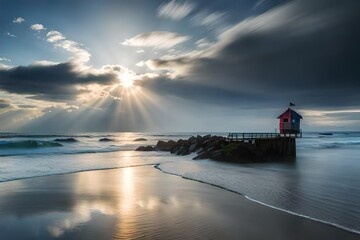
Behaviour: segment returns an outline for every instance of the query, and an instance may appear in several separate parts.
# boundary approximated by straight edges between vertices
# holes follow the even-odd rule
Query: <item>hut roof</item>
[[[293,117],[300,119],[303,119],[303,117],[299,114],[293,110],[289,108],[279,116],[277,117],[278,119],[282,117],[283,115],[288,114]]]

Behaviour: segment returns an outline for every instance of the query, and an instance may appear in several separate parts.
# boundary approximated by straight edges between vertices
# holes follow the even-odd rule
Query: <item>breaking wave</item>
[[[32,140],[26,140],[24,141],[0,141],[0,149],[18,149],[37,148],[56,147],[60,147],[63,145],[61,144],[48,141]]]
[[[98,134],[94,135],[86,134],[44,134],[26,134],[8,133],[0,133],[0,138],[78,138],[76,137],[85,138],[94,138],[94,137],[98,138],[109,137],[113,137],[117,135],[111,134],[104,134],[100,135]]]

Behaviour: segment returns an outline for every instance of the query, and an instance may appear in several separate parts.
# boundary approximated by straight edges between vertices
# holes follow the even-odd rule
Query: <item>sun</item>
[[[122,73],[120,76],[120,83],[123,87],[128,88],[130,88],[134,86],[134,76],[132,74],[128,73]]]
[[[127,80],[123,80],[121,84],[126,88],[131,88],[132,87],[134,82],[133,81],[132,79],[125,79]]]

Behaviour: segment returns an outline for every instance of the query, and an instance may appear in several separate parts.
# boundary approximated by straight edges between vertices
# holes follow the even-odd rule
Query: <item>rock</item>
[[[204,140],[204,138],[201,142],[201,147],[205,149],[207,145],[209,142],[209,140],[207,139]]]
[[[202,152],[202,153],[193,158],[193,160],[210,159],[210,155],[209,152]]]
[[[138,147],[135,151],[153,151],[157,150],[153,147],[149,145],[147,146],[142,146]]]
[[[195,142],[189,147],[189,152],[194,152],[197,148],[198,144],[199,143]]]
[[[102,138],[98,140],[101,142],[106,142],[115,141],[112,139],[106,138]]]
[[[199,155],[200,154],[204,152],[204,149],[203,148],[199,148],[196,153]]]
[[[187,148],[185,147],[187,146],[181,146],[177,152],[176,151],[176,155],[181,155],[185,152],[188,152]]]
[[[223,156],[222,151],[220,148],[219,150],[211,151],[209,157],[211,159],[220,161],[223,160]]]
[[[203,136],[203,139],[210,139],[211,138],[211,134],[210,134]]]
[[[208,149],[212,148],[218,143],[216,141],[212,140],[210,141],[209,141],[206,147]]]
[[[173,148],[169,151],[173,154],[175,154],[179,155],[178,153],[181,148],[185,145],[186,141],[187,140],[183,140],[182,139],[178,140],[176,143],[175,141]]]
[[[192,144],[196,142],[197,140],[197,138],[193,136],[191,137],[187,140],[187,141],[191,143]]]
[[[74,138],[63,138],[61,139],[56,139],[53,141],[62,142],[77,142],[79,141]]]
[[[183,156],[188,155],[191,153],[187,150],[189,149],[186,149],[179,155]]]
[[[133,141],[147,141],[147,139],[143,138],[138,138]]]
[[[248,143],[239,142],[235,142],[222,147],[222,152],[223,156],[221,160],[224,161],[239,162],[243,163],[248,162],[256,162],[261,161],[261,157],[262,153],[261,150],[256,147],[256,145]]]
[[[177,144],[177,142],[171,140],[167,142],[163,141],[159,140],[161,141],[158,141],[156,146],[156,150],[163,151],[172,151],[175,147]]]
[[[172,153],[170,154],[175,154],[179,149],[181,147],[177,145],[170,151]]]
[[[186,140],[179,139],[177,142],[177,144],[182,145],[186,143]]]

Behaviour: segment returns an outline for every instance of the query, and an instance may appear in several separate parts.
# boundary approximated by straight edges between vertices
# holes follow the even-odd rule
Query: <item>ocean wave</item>
[[[319,143],[315,143],[311,144],[307,143],[299,143],[298,146],[299,148],[312,149],[331,149],[345,147],[349,146],[348,147],[360,145],[360,141],[346,141],[342,142],[337,142]]]
[[[189,134],[153,134],[155,135],[151,135],[149,136],[158,137],[188,137],[193,135]]]
[[[0,149],[18,149],[37,148],[41,148],[56,147],[60,147],[63,145],[59,143],[50,142],[48,141],[30,140],[26,140],[24,141],[0,141]]]
[[[111,137],[115,137],[115,135],[111,134],[96,135],[80,134],[52,134],[48,135],[42,134],[26,134],[6,133],[0,133],[0,138],[96,138]]]
[[[116,148],[114,149],[98,149],[94,150],[90,149],[78,150],[66,150],[62,151],[44,152],[16,152],[0,153],[0,157],[17,156],[28,156],[47,155],[62,155],[81,154],[87,154],[106,153],[124,151],[131,151],[135,149],[131,148]]]
[[[360,145],[360,141],[349,141],[345,142],[336,142],[320,144],[320,147],[325,148],[338,148],[344,146],[353,146]]]
[[[335,144],[340,145],[360,145],[360,141],[349,141],[345,142],[335,142]]]

